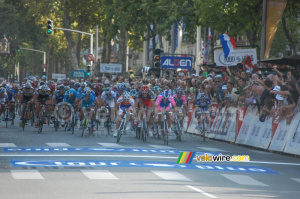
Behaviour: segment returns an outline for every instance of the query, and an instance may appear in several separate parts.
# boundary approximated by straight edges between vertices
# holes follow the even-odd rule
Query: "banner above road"
[[[170,56],[161,56],[161,68],[166,69],[175,69],[179,68],[184,69],[192,69],[193,61],[193,57],[188,57]]]
[[[236,49],[230,54],[226,60],[225,61],[224,54],[224,53],[222,49],[218,50],[215,50],[214,55],[216,66],[234,66],[242,62],[242,61],[245,57],[250,56],[252,64],[257,64],[257,56],[256,49],[254,48],[252,49]]]
[[[100,63],[100,72],[105,73],[122,73],[122,64],[118,64],[104,63]]]

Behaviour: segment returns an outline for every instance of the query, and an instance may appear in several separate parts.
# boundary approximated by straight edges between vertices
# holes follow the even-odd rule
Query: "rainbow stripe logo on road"
[[[187,164],[191,163],[195,155],[195,152],[181,152],[177,160],[177,164]]]

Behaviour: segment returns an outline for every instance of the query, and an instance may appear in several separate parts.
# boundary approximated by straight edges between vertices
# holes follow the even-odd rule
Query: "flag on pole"
[[[226,60],[230,53],[231,53],[235,50],[234,49],[236,46],[234,38],[230,37],[225,33],[220,35],[219,36],[220,40],[222,45],[225,57]]]

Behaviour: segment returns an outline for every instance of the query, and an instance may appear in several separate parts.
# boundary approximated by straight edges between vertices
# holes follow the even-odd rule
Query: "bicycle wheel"
[[[72,120],[72,121],[70,125],[71,125],[71,129],[73,135],[74,134],[75,124],[75,119],[73,115]]]
[[[121,136],[125,126],[124,118],[121,122],[121,124],[118,131],[117,136],[117,144],[120,140]]]
[[[8,121],[9,117],[8,119],[9,115],[9,111],[8,108],[6,108],[5,115],[6,129],[8,126]]]
[[[143,127],[142,134],[142,138],[143,142],[146,142],[147,130],[144,128]]]
[[[206,131],[205,126],[205,119],[203,119],[202,124],[203,122],[202,126],[203,124],[203,131],[202,129],[203,133],[203,141],[205,141],[205,135]]]
[[[41,116],[40,115],[39,122],[38,133],[41,133],[43,128],[44,118]]]
[[[16,113],[12,112],[12,116],[11,121],[12,119],[11,124],[12,125],[14,125],[15,114]]]
[[[91,119],[90,124],[92,125],[89,125],[89,134],[90,136],[93,135],[93,121]]]
[[[111,127],[111,123],[110,118],[106,121],[106,125],[105,123],[107,129],[108,135],[110,135]]]
[[[84,133],[86,126],[86,121],[85,118],[82,122],[81,126],[82,128],[82,133],[81,137],[85,136],[84,135]]]
[[[25,113],[25,117],[23,119],[22,123],[22,127],[23,131],[24,131],[27,120],[27,113]]]

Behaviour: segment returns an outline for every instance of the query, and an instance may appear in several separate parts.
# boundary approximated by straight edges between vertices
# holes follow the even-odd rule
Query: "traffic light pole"
[[[90,54],[93,54],[93,34],[91,33],[84,32],[76,30],[69,29],[63,28],[57,28],[55,27],[52,29],[57,30],[61,30],[73,32],[79,33],[87,35],[91,36],[90,37]],[[91,67],[93,67],[93,62],[91,61],[90,63]],[[93,69],[91,68],[91,76],[92,74]]]
[[[30,50],[31,51],[43,53],[43,64],[46,64],[46,52],[45,51],[35,50],[37,49],[23,48],[19,48],[22,50]],[[43,72],[46,72],[46,68],[43,68]]]

